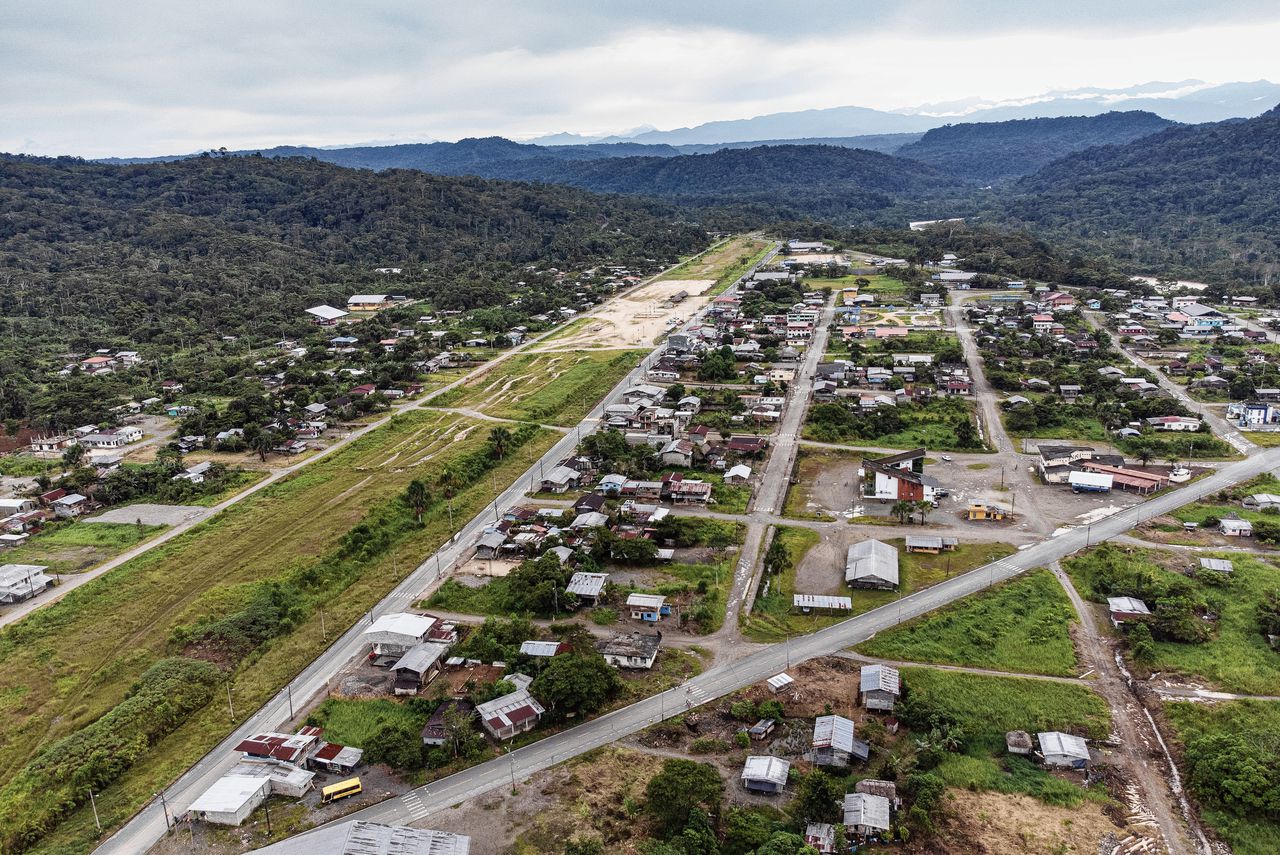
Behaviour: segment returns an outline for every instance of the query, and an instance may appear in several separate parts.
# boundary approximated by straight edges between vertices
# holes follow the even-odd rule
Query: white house
[[[1090,758],[1088,746],[1083,738],[1069,734],[1058,732],[1042,732],[1037,735],[1045,765],[1054,767],[1083,768],[1088,764]]]
[[[753,792],[769,794],[781,793],[787,782],[790,766],[789,762],[781,758],[773,756],[748,756],[745,761],[741,776],[744,787]]]
[[[267,797],[270,792],[271,784],[270,778],[244,775],[226,775],[216,781],[192,803],[188,810],[189,814],[196,819],[215,824],[237,826],[244,822]]]
[[[653,634],[632,633],[617,635],[611,638],[597,642],[596,648],[610,665],[618,668],[651,669],[660,649],[662,637],[661,632]]]
[[[477,706],[476,711],[484,727],[495,739],[506,740],[534,728],[546,710],[527,690],[521,689]]]
[[[437,622],[437,618],[409,613],[391,613],[380,617],[363,632],[364,640],[372,645],[373,651],[377,656],[388,655],[401,656],[415,646],[424,642]]]
[[[0,603],[15,603],[34,597],[45,589],[52,581],[46,574],[47,566],[20,564],[0,564]]]

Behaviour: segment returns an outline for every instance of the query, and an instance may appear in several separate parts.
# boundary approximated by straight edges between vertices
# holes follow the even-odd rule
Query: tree
[[[1143,466],[1146,466],[1155,455],[1151,446],[1145,443],[1138,446],[1134,451],[1135,456],[1139,459]]]
[[[62,457],[62,462],[65,467],[69,469],[74,469],[84,460],[86,453],[86,448],[77,442],[67,447],[64,451]]]
[[[747,808],[731,807],[727,811],[724,823],[724,839],[722,847],[722,855],[748,855],[766,842],[772,833],[773,822],[762,813]]]
[[[461,479],[457,472],[451,467],[444,467],[437,477],[437,485],[446,499],[449,513],[450,531],[454,531],[453,507],[452,502],[455,495],[461,487]]]
[[[604,855],[605,851],[603,842],[598,838],[587,838],[575,836],[566,842],[563,855]]]
[[[253,438],[250,444],[251,449],[259,455],[261,461],[265,462],[267,456],[274,448],[276,443],[274,434],[269,431],[262,430],[258,432]]]
[[[484,747],[484,738],[476,728],[473,714],[452,704],[443,714],[443,725],[445,733],[445,746],[451,751],[454,758],[463,757],[473,757]]]
[[[973,424],[968,418],[967,413],[963,420],[956,423],[955,430],[958,445],[964,448],[972,448],[977,447],[981,444],[976,430]]]
[[[682,830],[688,823],[693,808],[702,808],[714,813],[718,809],[724,792],[724,784],[716,768],[708,764],[682,759],[666,759],[661,770],[646,785],[646,810],[654,819],[661,835],[668,838]]]
[[[841,806],[845,789],[842,783],[821,770],[815,770],[802,779],[798,788],[796,797],[790,807],[791,814],[797,821],[833,823],[839,821],[842,814]]]
[[[383,723],[366,742],[364,746],[367,761],[375,763],[381,762],[398,769],[414,769],[423,767],[423,757],[421,735],[415,727],[405,721],[393,721]]]
[[[764,844],[756,849],[754,855],[820,855],[816,849],[806,844],[802,836],[789,832],[775,832]]]
[[[689,820],[679,838],[679,844],[687,855],[720,855],[720,847],[709,817],[704,809],[695,807],[690,812]]]
[[[901,523],[906,524],[910,516],[914,513],[915,509],[912,502],[904,500],[898,500],[890,509],[891,514],[898,518]]]
[[[928,514],[934,510],[934,506],[932,502],[927,500],[918,500],[913,503],[915,512],[919,515],[921,525],[925,524]]]
[[[430,500],[427,486],[421,479],[414,479],[407,485],[404,496],[406,502],[414,512],[418,524],[421,525],[424,511]]]
[[[1148,666],[1155,658],[1155,649],[1154,642],[1150,628],[1146,623],[1136,623],[1130,628],[1127,635],[1131,652],[1135,661]]]
[[[504,427],[496,427],[491,430],[489,436],[489,441],[493,455],[500,460],[504,458],[505,454],[509,449],[513,441],[513,436],[510,430]]]
[[[546,706],[552,717],[562,718],[571,714],[585,714],[600,709],[621,690],[622,682],[616,671],[599,654],[571,652],[555,656],[534,681],[529,690]]]

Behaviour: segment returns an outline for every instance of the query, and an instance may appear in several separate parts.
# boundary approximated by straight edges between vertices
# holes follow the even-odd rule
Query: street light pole
[[[89,787],[89,794],[96,827],[99,832],[101,832],[102,828],[97,810],[96,809],[96,802],[93,791]]]
[[[167,807],[167,803],[164,792],[163,790],[157,794],[161,800],[166,826],[166,834],[170,829],[170,819]]]

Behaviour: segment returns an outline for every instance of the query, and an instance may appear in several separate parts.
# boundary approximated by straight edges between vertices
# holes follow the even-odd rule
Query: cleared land
[[[482,449],[491,426],[451,415],[417,412],[405,414],[328,458],[248,498],[212,520],[69,594],[65,599],[29,616],[0,635],[0,724],[8,736],[0,746],[0,774],[9,776],[43,746],[88,724],[119,703],[140,674],[159,658],[175,653],[172,631],[206,617],[220,618],[242,608],[258,580],[278,579],[335,560],[345,535],[380,507],[389,507],[413,477],[432,479],[446,464]],[[339,589],[326,588],[290,632],[273,639],[232,676],[232,697],[238,712],[257,707],[316,655],[325,643],[318,607],[323,606],[330,638],[356,620],[391,588],[405,565],[432,551],[450,535],[444,502],[435,502],[424,517],[424,524],[368,553],[355,578]],[[231,727],[222,698],[200,709],[96,797],[104,828],[116,826],[222,738]],[[85,852],[98,838],[91,812],[85,806],[72,814],[33,852]],[[468,519],[493,497],[487,476],[454,498],[455,516]],[[525,465],[511,456],[494,471],[499,485],[509,483]],[[530,442],[538,450],[551,446],[555,436],[543,431]],[[104,631],[104,616],[110,616],[110,631]]]
[[[684,262],[661,276],[657,281],[676,281],[694,279],[711,279],[713,283],[709,293],[713,295],[723,292],[755,263],[763,257],[772,246],[772,242],[748,236],[736,236],[709,250]]]
[[[1118,563],[1129,573],[1144,581],[1151,593],[1148,606],[1156,608],[1155,594],[1170,584],[1183,585],[1193,598],[1203,598],[1218,620],[1205,622],[1211,630],[1207,641],[1193,644],[1156,639],[1153,644],[1153,656],[1146,665],[1151,671],[1174,672],[1205,680],[1226,691],[1256,694],[1276,694],[1280,685],[1280,656],[1268,644],[1258,624],[1258,606],[1269,593],[1280,590],[1280,569],[1269,559],[1236,553],[1202,553],[1230,559],[1235,571],[1225,578],[1211,571],[1184,575],[1198,566],[1198,555],[1143,549],[1118,549],[1108,545],[1062,562],[1082,595],[1101,603],[1114,592],[1102,578],[1106,567]]]
[[[880,635],[856,647],[859,652],[875,657],[970,666],[1026,673],[1072,676],[1077,672],[1077,662],[1068,629],[1075,615],[1065,593],[1051,573],[1043,569],[1000,585],[988,592],[957,603]]]
[[[2,555],[3,563],[47,565],[51,573],[64,574],[76,573],[98,565],[164,530],[167,526],[124,523],[85,525],[81,522],[61,525],[34,537],[22,547],[5,551]]]
[[[825,520],[849,508],[861,493],[861,482],[856,475],[863,455],[854,450],[819,449],[802,447],[797,454],[793,478],[788,488],[782,515],[795,519],[810,519]]]
[[[509,359],[471,383],[444,395],[433,402],[439,405],[472,409],[499,418],[568,426],[576,425],[605,394],[640,361],[644,351],[593,351],[589,352],[549,352],[521,354]]]

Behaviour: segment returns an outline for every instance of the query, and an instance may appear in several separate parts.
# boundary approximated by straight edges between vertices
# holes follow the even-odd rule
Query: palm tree
[[[1145,467],[1154,456],[1152,449],[1149,445],[1144,444],[1137,449],[1135,453],[1142,464]]]
[[[504,456],[514,438],[511,433],[506,427],[495,427],[490,432],[489,439],[493,453],[500,461]]]
[[[899,519],[901,523],[906,524],[909,517],[914,511],[914,507],[913,503],[909,501],[899,500],[890,509],[891,514]]]
[[[1169,455],[1167,459],[1171,469],[1176,469],[1180,461],[1180,457],[1175,453]]]
[[[933,502],[926,500],[919,500],[913,503],[915,512],[919,514],[921,525],[925,524],[927,516],[934,509]]]
[[[275,439],[273,434],[268,431],[262,431],[255,435],[251,443],[252,450],[258,453],[261,461],[265,462],[267,455],[275,447]]]
[[[447,500],[451,532],[454,528],[452,500],[461,486],[461,480],[453,469],[446,467],[440,473],[437,479],[437,485]]]
[[[418,524],[422,525],[422,518],[425,508],[430,500],[428,489],[425,483],[419,479],[414,479],[407,486],[405,493],[405,500],[414,511]]]

